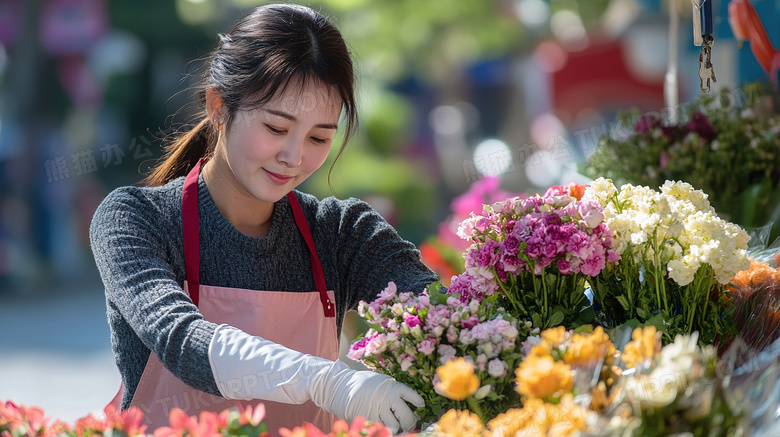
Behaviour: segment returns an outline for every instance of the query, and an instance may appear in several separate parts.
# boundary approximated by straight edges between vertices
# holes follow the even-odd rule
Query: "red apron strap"
[[[323,270],[320,262],[309,226],[300,204],[292,191],[287,195],[293,212],[295,221],[309,249],[313,275],[316,287],[319,292],[324,311],[325,317],[335,317],[335,306],[330,300],[327,293],[327,288]]]
[[[187,175],[185,179],[182,197],[182,207],[183,235],[185,266],[189,294],[196,307],[199,303],[199,222],[198,199],[198,180],[202,164],[206,162],[202,157]]]

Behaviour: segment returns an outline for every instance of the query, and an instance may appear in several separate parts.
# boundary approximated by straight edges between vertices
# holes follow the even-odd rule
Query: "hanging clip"
[[[701,11],[703,2],[705,2],[708,0],[691,0],[692,9],[693,29],[693,40],[695,46],[702,46],[703,42],[702,33],[702,22]]]
[[[700,91],[703,93],[709,93],[712,80],[713,83],[717,82],[711,60],[712,37],[711,36],[704,38],[704,42],[700,53],[699,62]]]

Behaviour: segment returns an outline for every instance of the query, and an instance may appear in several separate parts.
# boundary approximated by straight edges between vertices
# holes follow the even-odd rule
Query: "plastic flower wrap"
[[[711,344],[720,335],[731,332],[731,317],[726,299],[727,285],[734,274],[749,267],[746,250],[749,236],[741,227],[719,218],[707,200],[707,195],[684,182],[667,181],[658,191],[643,186],[623,185],[619,191],[609,179],[599,178],[588,187],[583,198],[598,202],[604,209],[606,226],[611,230],[616,249],[621,253],[621,262],[609,264],[593,281],[594,304],[599,310],[599,322],[607,326],[616,326],[632,319],[652,324],[664,333],[664,341],[670,341],[679,333],[699,332],[702,343]]]
[[[748,426],[742,419],[741,407],[731,405],[726,398],[723,375],[718,373],[716,350],[713,346],[699,346],[697,334],[688,335],[678,335],[673,342],[662,348],[660,352],[644,366],[634,368],[637,372],[623,379],[621,386],[622,395],[613,408],[613,413],[630,406],[633,416],[640,420],[636,435],[675,435],[682,433],[693,436],[724,436],[745,435]]]
[[[746,344],[753,354],[761,351],[780,337],[780,272],[767,264],[751,260],[750,269],[737,273],[730,286],[733,292],[732,304],[734,308],[733,323],[738,335]]]
[[[591,322],[593,318],[585,292],[587,279],[599,274],[608,262],[615,262],[620,258],[613,246],[612,234],[605,224],[603,206],[592,200],[579,201],[568,195],[560,196],[554,191],[545,195],[526,198],[513,198],[486,206],[483,215],[474,214],[460,224],[459,235],[473,243],[464,253],[466,271],[453,279],[449,292],[464,301],[486,299],[498,302],[516,318],[532,320],[534,327],[545,328],[561,325],[574,326]]]
[[[439,292],[434,283],[419,295],[398,291],[395,284],[391,282],[373,302],[360,301],[358,312],[371,328],[351,345],[348,357],[359,361],[369,368],[389,375],[415,389],[426,400],[426,407],[417,411],[424,423],[434,422],[446,411],[452,408],[460,410],[468,408],[462,392],[467,389],[488,416],[504,410],[519,403],[519,395],[513,390],[514,380],[507,377],[520,359],[520,345],[530,332],[530,323],[520,322],[508,315],[503,309],[475,299],[467,302]],[[468,365],[468,369],[451,367],[444,370],[446,378],[437,373],[437,368],[460,358]],[[476,380],[479,385],[472,394]],[[462,382],[457,375],[465,375]],[[467,375],[473,369],[472,377]],[[449,398],[443,394],[455,396]]]

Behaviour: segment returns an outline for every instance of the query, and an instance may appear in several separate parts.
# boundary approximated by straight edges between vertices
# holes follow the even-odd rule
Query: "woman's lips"
[[[281,185],[286,183],[293,178],[291,177],[293,176],[287,176],[268,171],[268,170],[264,169],[263,170],[271,181],[277,184]]]

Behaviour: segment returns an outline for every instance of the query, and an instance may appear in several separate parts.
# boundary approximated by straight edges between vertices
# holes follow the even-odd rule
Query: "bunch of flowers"
[[[282,427],[279,432],[281,437],[392,437],[392,432],[382,424],[377,422],[367,422],[363,417],[358,417],[350,424],[343,420],[336,421],[333,426],[332,432],[328,433],[322,431],[310,423],[306,423],[291,430]]]
[[[0,434],[4,437],[80,437],[119,435],[130,437],[143,436],[146,427],[143,423],[143,413],[138,409],[133,407],[120,413],[112,406],[108,406],[104,411],[104,417],[100,418],[92,414],[79,419],[72,425],[59,419],[50,424],[50,419],[46,418],[42,409],[37,407],[19,406],[10,401],[0,402]]]
[[[247,406],[245,410],[231,409],[219,413],[201,412],[199,416],[189,416],[181,410],[176,408],[172,409],[169,418],[170,426],[157,428],[153,435],[145,433],[144,416],[142,411],[135,407],[119,412],[112,406],[106,407],[101,416],[92,414],[76,420],[73,424],[58,420],[50,424],[42,409],[36,407],[18,406],[9,401],[0,403],[0,435],[4,437],[91,437],[95,436],[118,437],[261,437],[269,435],[264,421],[265,409],[261,403],[257,407]],[[367,422],[363,417],[357,417],[351,425],[341,419],[335,423],[332,432],[326,433],[309,423],[305,423],[292,429],[281,428],[278,433],[284,437],[392,437],[391,430],[380,423]]]
[[[425,400],[427,406],[417,411],[424,423],[435,422],[446,410],[465,406],[469,395],[481,406],[486,414],[494,414],[518,403],[520,398],[513,389],[513,380],[505,376],[513,369],[520,357],[519,346],[530,332],[530,324],[517,320],[498,307],[476,299],[466,302],[447,294],[440,293],[437,284],[432,284],[420,295],[399,291],[391,281],[372,303],[361,301],[357,312],[371,326],[369,330],[352,344],[347,357],[359,361],[369,368],[389,375],[415,389]],[[456,367],[443,375],[435,373],[438,367],[461,357],[476,369],[477,387],[473,379],[464,382],[468,386],[449,385],[448,381],[461,380]]]
[[[586,393],[590,391],[595,376],[597,380],[610,380],[610,385],[614,384],[613,366],[615,349],[605,332],[600,327],[590,332],[579,332],[567,331],[561,326],[528,338],[524,343],[525,357],[515,371],[516,390],[522,399],[522,407],[509,409],[495,415],[487,416],[487,420],[480,420],[480,414],[451,410],[433,426],[437,434],[465,435],[451,432],[462,425],[478,432],[470,435],[501,436],[529,435],[550,436],[570,436],[587,429],[588,423],[594,421],[597,413],[575,401],[575,392]]]
[[[542,196],[538,195],[523,199],[516,197],[486,206],[482,215],[473,214],[461,223],[458,234],[473,243],[464,253],[466,271],[453,279],[449,291],[465,302],[472,299],[498,301],[516,318],[533,320],[533,327],[546,328],[560,325],[571,326],[592,322],[593,317],[585,291],[587,279],[599,274],[608,262],[615,262],[620,258],[613,246],[612,234],[604,222],[603,206],[592,200],[578,200],[574,197],[551,191]]]
[[[517,388],[523,399],[522,408],[512,408],[482,422],[478,414],[463,410],[449,410],[433,427],[433,435],[533,436],[609,436],[636,437],[674,435],[689,435],[693,437],[746,435],[749,425],[743,421],[740,411],[727,402],[722,380],[715,372],[716,358],[713,346],[700,347],[696,336],[678,336],[673,343],[661,348],[660,333],[650,326],[635,329],[622,355],[618,352],[604,331],[598,328],[590,332],[566,331],[563,327],[547,330],[526,339],[527,354],[515,371]],[[473,374],[463,372],[462,378],[472,378]]]
[[[636,373],[624,379],[621,385],[622,393],[612,412],[619,414],[619,409],[625,411],[630,407],[634,418],[639,420],[635,435],[658,435],[659,429],[666,435],[675,435],[679,433],[689,433],[694,436],[728,436],[746,434],[748,424],[741,422],[742,413],[736,405],[732,406],[725,396],[723,379],[716,374],[717,356],[714,346],[699,346],[696,332],[691,335],[678,335],[673,342],[662,348],[659,353],[635,367]],[[637,338],[635,342],[647,341],[647,338]]]
[[[734,308],[733,324],[738,334],[753,353],[760,352],[780,337],[780,272],[766,263],[755,261],[750,259],[750,268],[736,274],[729,286],[733,294],[732,304]]]
[[[780,206],[780,99],[776,91],[768,92],[757,82],[737,89],[723,89],[715,95],[704,95],[682,114],[679,123],[665,122],[659,113],[640,114],[635,110],[621,116],[620,123],[630,129],[610,133],[600,138],[598,148],[584,165],[583,173],[594,179],[600,177],[610,178],[620,185],[627,183],[649,186],[660,186],[667,180],[684,180],[708,193],[714,206],[724,218],[748,228],[763,226]]]
[[[604,209],[606,226],[611,230],[616,249],[621,255],[621,261],[607,266],[592,282],[599,322],[607,326],[616,326],[634,318],[641,323],[651,323],[663,331],[665,340],[670,341],[679,333],[700,332],[702,343],[711,344],[720,336],[729,336],[732,332],[726,285],[736,273],[749,267],[746,249],[749,236],[741,227],[719,218],[707,200],[707,195],[684,182],[666,181],[658,191],[643,186],[623,185],[619,191],[610,179],[598,178],[587,188],[583,198],[598,202]]]

